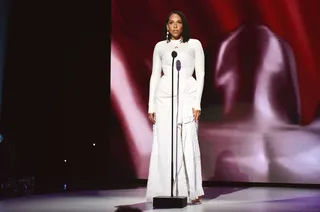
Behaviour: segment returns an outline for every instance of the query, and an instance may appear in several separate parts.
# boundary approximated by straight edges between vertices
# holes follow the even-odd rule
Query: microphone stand
[[[175,179],[176,183],[176,196],[178,196],[178,126],[179,110],[179,78],[181,66],[181,64],[180,60],[177,60],[176,63],[176,68],[178,72],[177,79],[177,104],[176,123],[177,123],[176,126],[176,175]]]
[[[171,144],[171,197],[173,197],[173,186],[174,182],[173,173],[174,172],[173,167],[173,150],[174,138],[173,134],[174,130],[174,62],[175,58],[177,55],[176,51],[173,51],[172,54],[173,59],[172,60],[172,98],[171,96],[172,104],[172,121],[171,125],[172,123]]]
[[[187,206],[187,197],[175,196],[174,198],[173,193],[173,186],[174,182],[173,173],[174,172],[173,167],[173,148],[174,138],[173,134],[174,130],[174,83],[174,60],[177,56],[177,52],[173,51],[171,55],[173,59],[172,60],[172,121],[171,146],[171,195],[170,197],[164,196],[158,196],[153,198],[153,207],[156,208],[183,208]],[[179,62],[179,67],[177,67],[180,71],[181,65],[180,60]]]

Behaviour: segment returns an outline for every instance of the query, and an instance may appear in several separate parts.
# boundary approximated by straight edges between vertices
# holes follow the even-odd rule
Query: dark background
[[[37,192],[44,192],[61,190],[65,182],[69,189],[104,188],[117,187],[128,184],[135,178],[135,174],[128,168],[130,166],[125,154],[111,151],[108,140],[116,131],[110,130],[109,121],[114,116],[109,111],[110,38],[111,24],[111,2],[96,0],[86,4],[79,1],[69,1],[61,5],[56,5],[43,1],[34,1],[12,0],[10,4],[10,8],[8,20],[8,40],[4,72],[3,101],[1,128],[5,139],[1,146],[1,170],[5,177],[12,177],[35,176],[35,184]],[[125,151],[125,144],[119,143],[117,149]]]

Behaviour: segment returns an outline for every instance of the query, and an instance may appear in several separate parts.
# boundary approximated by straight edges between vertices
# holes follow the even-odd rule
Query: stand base
[[[177,196],[172,196],[174,197],[168,196],[158,196],[153,198],[153,207],[156,208],[183,208],[187,206],[187,197]]]

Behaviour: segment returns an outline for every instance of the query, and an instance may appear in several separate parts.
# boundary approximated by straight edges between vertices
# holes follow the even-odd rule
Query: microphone
[[[180,60],[177,60],[176,64],[176,68],[179,72],[181,69],[181,64]]]
[[[173,58],[177,57],[177,52],[176,51],[172,51],[171,57],[172,56]]]
[[[173,147],[174,141],[174,135],[173,137],[174,131],[174,61],[177,56],[177,52],[176,51],[172,51],[171,55],[172,57],[172,94],[171,98],[172,102],[172,109],[171,113],[172,117],[171,123],[172,127],[171,142],[171,198],[173,198],[173,194],[174,176],[173,159],[173,155],[174,155],[173,151],[174,145]]]

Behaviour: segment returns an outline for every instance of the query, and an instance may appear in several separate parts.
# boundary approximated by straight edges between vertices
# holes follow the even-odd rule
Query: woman
[[[202,186],[201,166],[200,155],[197,132],[199,118],[201,111],[200,106],[204,83],[204,53],[200,41],[194,39],[190,39],[189,28],[185,17],[180,11],[173,11],[167,17],[165,24],[165,40],[157,43],[154,49],[153,58],[152,74],[150,81],[149,103],[148,114],[149,118],[153,124],[153,144],[151,156],[147,189],[147,201],[152,201],[152,197],[163,195],[170,196],[171,192],[171,165],[172,101],[172,52],[176,50],[177,56],[174,61],[181,60],[181,69],[179,72],[179,99],[177,99],[178,72],[174,63],[174,68],[174,140],[174,195],[187,196],[190,203],[195,204],[200,203],[200,197],[204,194]],[[194,70],[196,74],[196,81],[193,76]],[[176,135],[176,125],[178,129],[177,138]]]

